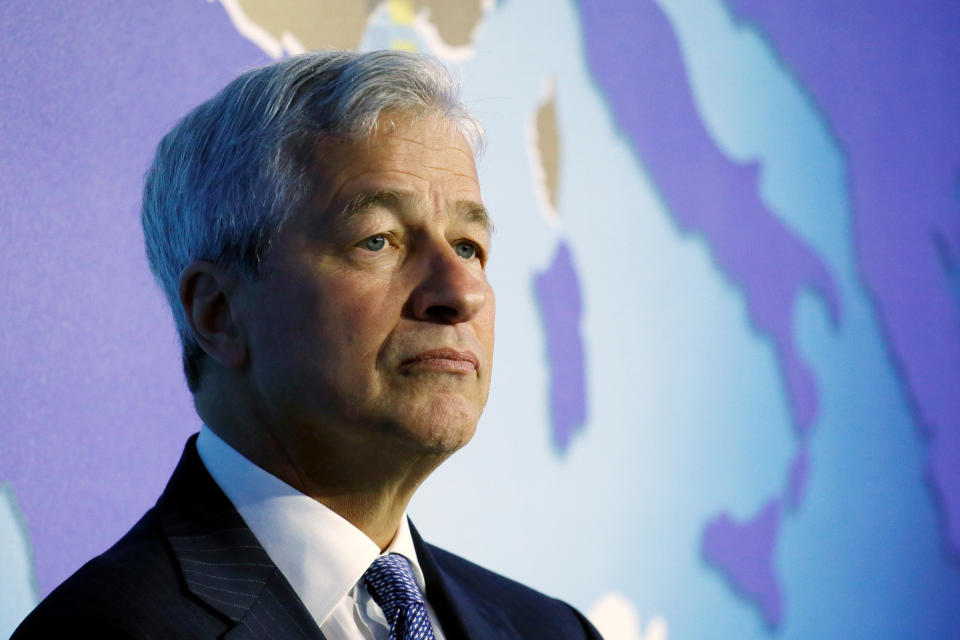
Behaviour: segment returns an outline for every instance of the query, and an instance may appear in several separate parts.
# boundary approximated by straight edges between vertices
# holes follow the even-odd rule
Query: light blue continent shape
[[[0,482],[0,573],[3,577],[3,593],[0,599],[0,637],[9,637],[25,616],[39,601],[32,560],[33,554],[26,523],[21,513],[12,488],[9,483]]]

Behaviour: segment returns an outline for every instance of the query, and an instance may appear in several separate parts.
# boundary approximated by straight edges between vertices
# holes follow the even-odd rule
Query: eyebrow
[[[462,200],[457,202],[457,209],[461,216],[465,218],[468,222],[482,226],[489,235],[492,235],[495,229],[493,222],[488,210],[482,205],[472,201]]]
[[[421,201],[422,197],[412,192],[404,191],[381,190],[372,192],[361,192],[354,196],[342,210],[341,217],[345,219],[361,214],[365,211],[377,207],[392,209],[410,208]],[[460,200],[455,203],[455,208],[459,216],[471,223],[481,226],[489,234],[493,234],[494,226],[488,210],[481,204],[471,200]]]

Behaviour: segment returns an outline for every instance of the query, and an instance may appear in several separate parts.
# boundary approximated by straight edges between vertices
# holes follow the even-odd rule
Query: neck
[[[397,443],[388,443],[380,447],[340,447],[327,441],[323,446],[284,447],[274,439],[251,446],[237,445],[225,438],[228,443],[253,462],[301,492],[322,503],[362,531],[383,550],[390,544],[411,499],[417,488],[445,457],[409,451]]]
[[[449,452],[426,451],[411,444],[386,436],[360,440],[348,435],[358,431],[349,429],[286,429],[282,436],[259,420],[246,420],[233,413],[223,413],[225,404],[207,404],[196,394],[197,411],[210,429],[247,459],[304,494],[322,503],[359,529],[383,550],[391,543],[414,492],[432,471],[448,456]]]

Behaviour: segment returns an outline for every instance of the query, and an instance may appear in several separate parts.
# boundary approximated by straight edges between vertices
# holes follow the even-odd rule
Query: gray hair
[[[272,240],[288,215],[300,209],[311,194],[316,160],[313,150],[320,139],[357,140],[375,134],[381,114],[392,110],[413,115],[439,113],[457,126],[477,156],[483,144],[482,127],[459,100],[459,87],[440,63],[423,55],[397,51],[362,53],[347,51],[313,51],[243,73],[213,98],[192,110],[162,139],[146,177],[141,216],[149,264],[172,309],[183,348],[184,371],[191,391],[198,389],[203,352],[195,340],[178,294],[180,275],[195,260],[209,260],[255,279]]]

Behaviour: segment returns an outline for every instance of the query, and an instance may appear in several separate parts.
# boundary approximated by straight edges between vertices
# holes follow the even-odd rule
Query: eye
[[[365,239],[359,243],[359,246],[370,251],[376,252],[380,251],[386,247],[388,243],[387,239],[382,233]]]
[[[478,247],[474,243],[466,241],[459,241],[453,246],[458,256],[466,260],[472,259],[478,256]]]

